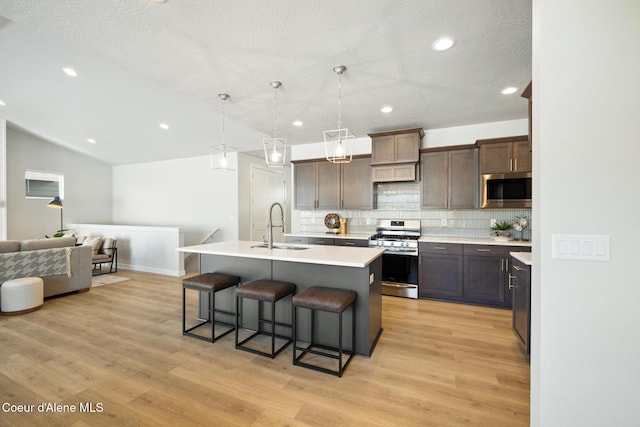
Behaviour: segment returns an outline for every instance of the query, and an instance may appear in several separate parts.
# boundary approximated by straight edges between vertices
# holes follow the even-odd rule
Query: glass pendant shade
[[[338,65],[332,69],[338,76],[338,124],[337,129],[324,131],[324,141],[327,160],[333,163],[350,163],[352,159],[354,141],[355,137],[348,129],[342,127],[341,116],[341,82],[342,74],[347,68],[343,65]]]
[[[274,128],[273,133],[273,137],[263,138],[263,143],[265,155],[265,160],[268,167],[277,168],[285,167],[286,159],[286,154],[287,142],[286,138],[277,138],[277,131],[278,111],[277,106],[277,90],[283,84],[278,81],[273,81],[269,83],[274,90],[273,106],[274,104],[273,126]]]
[[[324,131],[324,139],[326,155],[327,160],[333,163],[348,163],[352,161],[353,148],[355,136],[347,129],[343,128],[344,129],[339,129]]]
[[[263,141],[265,156],[266,163],[268,167],[284,167],[286,160],[286,151],[287,143],[285,138],[270,137],[272,138],[264,138]]]
[[[212,170],[231,171],[235,171],[237,168],[237,155],[238,151],[236,148],[223,144],[221,145],[211,146],[209,151],[210,163],[210,167]]]
[[[237,148],[226,145],[225,140],[225,112],[224,107],[225,103],[230,96],[227,94],[218,94],[219,97],[222,101],[222,132],[221,139],[222,143],[220,145],[212,146],[209,149],[210,165],[211,170],[230,171],[235,171],[237,168],[237,155],[238,151]]]

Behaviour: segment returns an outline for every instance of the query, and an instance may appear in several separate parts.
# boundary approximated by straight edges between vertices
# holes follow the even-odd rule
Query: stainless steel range
[[[387,295],[398,296],[410,298],[418,298],[418,279],[419,263],[418,242],[421,227],[420,220],[376,220],[376,233],[369,238],[369,247],[384,248],[382,267],[382,294]]]

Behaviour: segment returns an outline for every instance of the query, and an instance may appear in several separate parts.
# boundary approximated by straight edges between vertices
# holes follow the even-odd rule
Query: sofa
[[[27,277],[42,277],[44,284],[44,298],[76,291],[88,291],[92,284],[92,248],[88,246],[76,246],[76,238],[71,236],[67,237],[18,241],[14,240],[0,241],[0,283],[16,278]]]

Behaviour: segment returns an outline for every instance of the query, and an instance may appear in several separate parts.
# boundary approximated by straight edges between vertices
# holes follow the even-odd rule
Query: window
[[[55,172],[49,172],[26,170],[25,173],[25,183],[26,187],[25,196],[27,198],[36,198],[51,199],[56,196],[58,196],[62,199],[64,199],[64,178],[63,174]]]

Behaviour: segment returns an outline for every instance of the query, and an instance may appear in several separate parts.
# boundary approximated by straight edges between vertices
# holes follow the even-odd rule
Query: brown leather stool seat
[[[182,313],[183,335],[189,336],[214,343],[213,342],[229,333],[235,329],[235,324],[215,319],[215,314],[218,313],[228,316],[234,316],[235,313],[215,308],[215,293],[231,287],[237,286],[241,280],[239,276],[232,275],[221,273],[205,273],[184,279],[182,282],[183,292],[183,302]],[[207,293],[209,298],[208,303],[208,316],[206,320],[186,329],[186,290],[188,289]],[[190,331],[211,323],[211,338],[195,334]],[[215,337],[215,324],[228,326],[227,330]]]
[[[293,364],[309,368],[341,377],[343,372],[351,361],[355,354],[356,338],[355,320],[356,316],[355,303],[357,296],[356,291],[319,287],[312,287],[294,296],[292,302],[294,308],[293,317]],[[337,313],[339,317],[338,336],[338,347],[317,344],[315,340],[315,310]],[[297,342],[297,308],[305,308],[311,310],[311,337],[309,345],[305,347],[298,347]],[[352,308],[352,342],[351,351],[344,351],[342,343],[343,339],[342,314],[351,306]],[[333,370],[304,362],[300,359],[309,353],[338,360],[338,370]],[[343,364],[343,353],[349,354],[348,359]],[[301,350],[301,354],[297,357],[297,350]],[[328,350],[332,352],[323,351],[316,349]]]
[[[291,341],[291,337],[282,335],[276,333],[276,326],[281,327],[292,328],[291,324],[284,323],[276,321],[276,302],[286,297],[295,293],[296,285],[292,283],[288,282],[264,279],[260,279],[246,283],[236,289],[236,323],[235,327],[236,331],[235,335],[236,349],[239,349],[268,357],[275,358]],[[254,333],[239,342],[239,331],[242,327],[242,300],[246,299],[258,300],[258,326]],[[244,344],[259,335],[266,335],[271,337],[271,351],[267,352],[248,347]],[[271,309],[271,319],[264,319],[264,303],[270,303]],[[276,338],[284,339],[285,343],[276,350],[275,343]],[[266,332],[262,326],[266,323],[270,325],[270,331]]]

